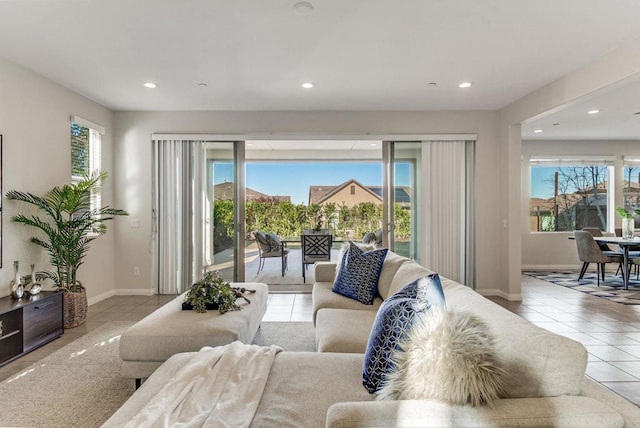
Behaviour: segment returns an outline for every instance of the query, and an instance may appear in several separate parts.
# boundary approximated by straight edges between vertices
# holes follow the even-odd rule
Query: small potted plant
[[[77,272],[88,252],[90,243],[99,236],[105,234],[107,230],[105,222],[117,216],[128,215],[126,211],[105,206],[91,209],[91,195],[99,189],[101,183],[106,177],[106,173],[102,172],[84,178],[77,183],[54,187],[43,196],[38,196],[31,193],[12,190],[6,194],[8,199],[20,201],[38,207],[44,216],[33,215],[29,216],[21,214],[12,217],[12,221],[40,229],[42,235],[30,238],[31,242],[43,248],[48,252],[50,261],[55,270],[47,272],[38,272],[36,276],[40,279],[50,279],[58,289],[64,291],[64,328],[71,328],[82,324],[86,321],[87,301],[85,288],[78,279]]]
[[[239,310],[242,308],[235,302],[240,296],[249,303],[251,302],[242,294],[247,290],[243,288],[234,288],[227,282],[220,278],[216,272],[209,271],[205,274],[202,279],[192,285],[186,294],[182,306],[182,310],[193,310],[199,313],[205,313],[209,309],[218,309],[221,315],[229,311]]]

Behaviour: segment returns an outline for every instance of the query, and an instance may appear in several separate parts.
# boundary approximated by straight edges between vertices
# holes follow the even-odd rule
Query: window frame
[[[614,223],[612,213],[615,212],[615,196],[616,192],[615,181],[615,157],[607,156],[591,156],[573,155],[569,156],[555,155],[538,156],[532,155],[527,158],[527,185],[526,193],[527,231],[531,234],[569,233],[573,230],[535,230],[531,221],[531,201],[534,197],[532,191],[533,187],[532,176],[533,168],[538,166],[547,167],[570,167],[589,166],[606,167],[607,178],[603,181],[607,183],[606,190],[606,201],[605,203],[606,211],[604,215],[605,222],[604,231],[612,231],[614,227]]]
[[[102,169],[101,157],[102,147],[102,137],[105,133],[105,128],[93,122],[77,116],[71,116],[70,121],[70,137],[73,138],[71,134],[73,125],[88,129],[89,133],[88,144],[88,170],[84,172],[87,176],[100,173]],[[102,200],[101,187],[99,187],[92,192],[91,199],[91,211],[101,208]],[[74,175],[73,166],[72,164],[71,173],[71,183],[75,184],[81,180],[85,176]]]

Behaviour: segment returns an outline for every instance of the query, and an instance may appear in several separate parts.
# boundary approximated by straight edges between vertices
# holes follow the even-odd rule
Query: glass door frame
[[[396,163],[402,159],[397,158],[396,144],[416,144],[419,148],[422,142],[418,140],[385,140],[382,142],[383,168],[383,210],[382,214],[383,222],[383,246],[390,249],[391,251],[395,251],[395,214],[394,214],[396,199],[395,183]],[[410,249],[411,257],[419,263],[421,260],[422,250],[418,244],[421,231],[419,225],[418,216],[421,211],[421,204],[424,196],[418,190],[418,184],[421,172],[415,159],[410,158],[406,161],[412,161],[411,179],[410,186],[411,192],[410,196],[411,209],[410,228],[411,232],[410,245]]]

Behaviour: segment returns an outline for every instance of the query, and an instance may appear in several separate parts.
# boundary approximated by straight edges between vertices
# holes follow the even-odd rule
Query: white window
[[[101,170],[101,136],[105,133],[105,129],[101,126],[82,118],[75,116],[71,116],[71,174],[72,182],[75,183],[87,176],[99,174]],[[92,195],[91,210],[101,207],[101,193],[98,191]]]
[[[586,159],[577,157],[572,159],[541,159],[531,158],[530,163],[530,177],[529,228],[531,232],[573,231],[585,227],[597,227],[604,231],[608,230],[608,214],[613,194],[610,178],[612,174],[612,161],[603,159]]]
[[[632,212],[640,210],[640,159],[636,157],[632,158],[628,157],[623,157],[623,200],[624,208]],[[635,214],[636,222],[640,221],[640,216],[636,215]]]

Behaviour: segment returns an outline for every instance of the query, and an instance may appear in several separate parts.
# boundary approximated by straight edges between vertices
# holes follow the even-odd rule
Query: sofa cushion
[[[408,257],[401,256],[394,252],[390,251],[386,255],[378,281],[378,294],[384,299],[389,297],[395,292],[389,292],[393,278],[402,264],[412,262]],[[408,285],[408,282],[402,285]],[[401,287],[394,291],[398,291]]]
[[[433,308],[429,311],[421,313],[416,316],[412,327],[393,355],[393,368],[386,376],[386,380],[379,392],[378,399],[396,400],[419,399],[435,399],[453,404],[476,406],[489,403],[497,399],[502,390],[504,373],[499,364],[494,345],[494,340],[486,324],[476,316],[467,312],[451,311],[441,308]]]
[[[385,300],[378,311],[370,334],[365,355],[363,371],[363,384],[369,392],[375,392],[379,390],[386,374],[392,366],[391,356],[402,339],[410,328],[416,315],[431,308],[432,305],[444,306],[444,297],[438,274],[432,274],[410,283],[397,293]]]
[[[576,395],[580,393],[580,384],[585,372],[587,361],[587,351],[581,343],[539,327],[488,300],[469,288],[448,279],[442,278],[447,303],[447,307],[476,314],[488,325],[495,340],[495,344],[501,365],[507,373],[504,396],[509,398],[540,397],[556,396],[565,394]]]
[[[316,348],[318,352],[365,353],[370,332],[376,316],[376,311],[360,311],[345,309],[336,309],[324,308],[318,312],[315,332],[316,334]]]
[[[372,305],[365,305],[356,300],[343,296],[332,291],[333,286],[333,282],[315,282],[313,286],[312,297],[313,311],[313,320],[317,325],[316,320],[318,311],[324,308],[331,308],[370,311],[375,314],[382,302],[382,300],[379,296],[375,298]],[[364,333],[367,338],[370,330]]]
[[[414,261],[410,260],[400,265],[392,278],[388,290],[388,296],[395,294],[402,288],[420,278],[434,272],[417,263]]]
[[[378,280],[383,263],[388,250],[386,249],[378,249],[366,252],[350,241],[349,249],[340,262],[340,267],[333,285],[333,291],[344,296],[357,300],[362,303],[369,305],[373,304],[377,289]]]

